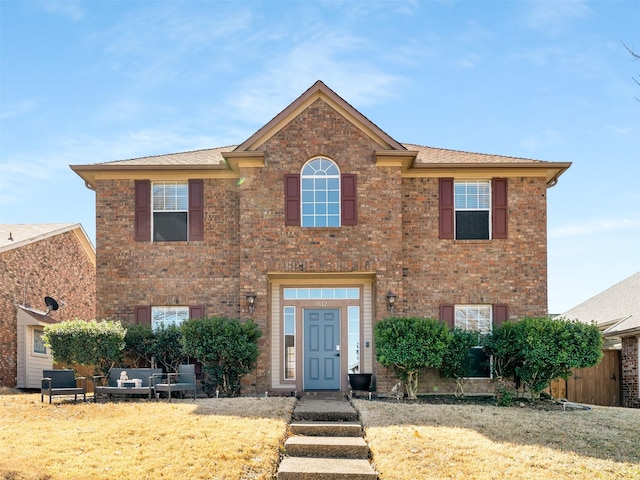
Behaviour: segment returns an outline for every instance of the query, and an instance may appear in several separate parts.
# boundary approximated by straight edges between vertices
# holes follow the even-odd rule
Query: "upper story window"
[[[490,239],[490,228],[491,194],[490,181],[486,180],[465,180],[463,181],[455,181],[454,193],[455,205],[455,239]]]
[[[135,241],[199,241],[204,240],[204,183],[202,179],[191,179],[183,182],[175,181],[151,182],[147,180],[135,180]]]
[[[300,174],[289,174],[285,175],[284,183],[285,187],[284,200],[285,225],[308,227],[337,227],[357,224],[357,204],[356,175],[341,173],[336,163],[329,159],[322,157],[318,157],[307,162],[302,168]]]
[[[439,178],[439,239],[473,240],[492,239],[508,239],[509,208],[508,203],[508,178],[494,178],[490,180],[455,180],[451,178]]]
[[[340,227],[340,217],[340,173],[335,163],[325,158],[318,158],[308,162],[301,170],[302,227]]]
[[[152,228],[153,234],[153,241],[186,241],[188,238],[188,186],[187,182],[157,182],[152,184],[152,194],[153,224]]]

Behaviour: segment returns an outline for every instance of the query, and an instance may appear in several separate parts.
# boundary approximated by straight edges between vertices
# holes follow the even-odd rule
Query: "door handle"
[[[336,353],[335,356],[338,357],[340,356],[340,353]]]

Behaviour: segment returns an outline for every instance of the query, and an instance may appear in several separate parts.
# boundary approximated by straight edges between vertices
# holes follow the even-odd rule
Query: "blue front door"
[[[340,317],[338,309],[304,309],[304,390],[340,390]]]

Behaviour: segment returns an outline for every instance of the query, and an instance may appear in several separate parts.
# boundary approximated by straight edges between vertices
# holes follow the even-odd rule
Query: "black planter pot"
[[[355,374],[348,374],[349,380],[350,385],[353,390],[365,391],[369,390],[371,384],[372,374],[362,373]]]

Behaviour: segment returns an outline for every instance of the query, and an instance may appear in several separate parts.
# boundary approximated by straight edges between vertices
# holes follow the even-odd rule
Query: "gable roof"
[[[301,112],[318,99],[322,99],[358,128],[380,145],[381,148],[389,150],[406,150],[403,146],[382,130],[322,82],[318,80],[305,92],[244,142],[236,148],[235,152],[252,151],[257,149]]]
[[[604,331],[605,337],[623,336],[640,334],[640,272],[637,273],[618,283],[562,314],[561,316],[570,319],[577,319],[585,323],[595,321]]]
[[[2,253],[68,232],[73,232],[93,264],[96,265],[95,248],[80,223],[75,224],[0,224],[0,253]]]
[[[507,170],[511,176],[545,176],[549,186],[555,185],[559,176],[571,166],[571,162],[550,162],[514,157],[467,152],[399,143],[363,115],[321,81],[317,81],[309,89],[241,144],[186,152],[137,158],[85,165],[70,165],[71,169],[84,179],[88,188],[92,188],[96,180],[109,178],[148,179],[151,172],[164,172],[183,180],[197,175],[201,178],[238,178],[240,167],[264,167],[264,152],[260,150],[261,146],[309,106],[320,98],[376,143],[380,147],[373,152],[378,166],[401,166],[403,177],[430,176],[452,176],[462,167],[476,175],[491,176],[507,176]]]

